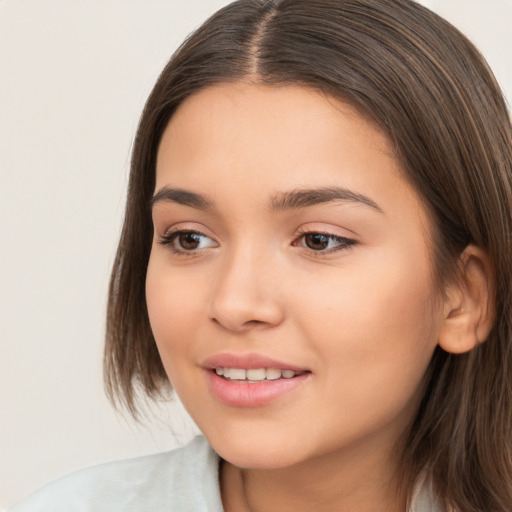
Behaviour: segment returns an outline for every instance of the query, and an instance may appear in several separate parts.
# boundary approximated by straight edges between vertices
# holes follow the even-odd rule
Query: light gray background
[[[59,475],[93,463],[171,448],[193,435],[191,427],[175,407],[162,407],[161,419],[144,428],[115,414],[104,397],[101,379],[102,344],[106,290],[121,220],[131,144],[140,111],[155,79],[179,41],[226,0],[90,0],[83,2],[64,0],[4,0],[0,2],[0,448],[0,510],[16,501],[30,490]],[[511,103],[512,97],[512,0],[424,0],[426,4],[453,22],[476,42],[490,62]]]

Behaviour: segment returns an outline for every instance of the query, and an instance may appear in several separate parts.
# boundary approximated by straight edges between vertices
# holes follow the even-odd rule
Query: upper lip
[[[250,369],[270,368],[290,370],[297,372],[309,371],[307,368],[274,359],[267,356],[255,353],[245,353],[241,354],[229,353],[221,353],[212,356],[203,361],[202,366],[208,369],[220,368],[227,368]]]

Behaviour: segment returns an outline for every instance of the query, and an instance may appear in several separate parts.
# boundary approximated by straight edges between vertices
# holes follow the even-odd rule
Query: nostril
[[[257,325],[264,324],[265,322],[258,320],[250,320],[245,323],[245,325]]]
[[[249,320],[241,323],[236,326],[231,324],[227,325],[228,322],[219,319],[215,317],[211,317],[212,322],[220,326],[225,327],[231,330],[242,331],[247,329],[254,328],[267,325],[268,323],[264,321],[258,320]]]

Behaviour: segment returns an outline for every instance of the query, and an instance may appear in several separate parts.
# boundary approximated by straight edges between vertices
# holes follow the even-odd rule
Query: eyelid
[[[304,234],[315,233],[323,234],[327,236],[331,236],[343,238],[348,239],[352,239],[355,241],[358,239],[358,235],[353,231],[345,227],[342,227],[336,224],[332,224],[324,222],[310,222],[302,224],[297,230],[298,235]]]
[[[206,236],[207,238],[215,239],[215,235],[207,227],[200,223],[191,221],[188,222],[177,222],[169,225],[169,224],[158,226],[162,229],[157,229],[157,226],[155,224],[155,233],[162,232],[161,238],[167,237],[177,232],[191,232]]]

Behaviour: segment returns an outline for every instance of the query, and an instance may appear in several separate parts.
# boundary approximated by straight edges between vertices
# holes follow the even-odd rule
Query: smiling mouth
[[[302,375],[309,372],[303,371],[294,371],[289,369],[269,368],[245,369],[239,368],[215,367],[214,370],[217,375],[228,381],[255,383],[266,381],[273,381],[281,379],[290,379]]]

